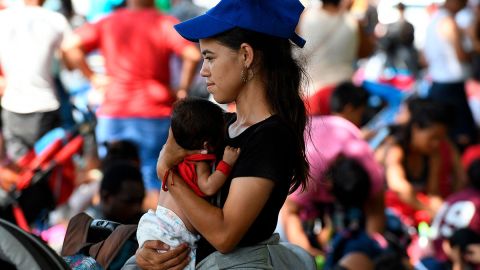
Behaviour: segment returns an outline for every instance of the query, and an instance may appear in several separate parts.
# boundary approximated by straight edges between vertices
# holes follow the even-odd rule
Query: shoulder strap
[[[87,241],[88,232],[90,225],[93,220],[90,216],[84,213],[79,213],[70,220],[68,226],[62,248],[61,252],[61,256],[71,256],[77,253],[88,244]]]
[[[125,243],[131,236],[135,234],[137,229],[137,225],[119,225],[108,237],[108,238],[90,247],[89,252],[90,256],[94,258],[104,269],[108,269],[109,266],[122,248]]]

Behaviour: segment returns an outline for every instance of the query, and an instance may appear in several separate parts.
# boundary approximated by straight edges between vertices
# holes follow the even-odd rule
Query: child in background
[[[362,164],[355,159],[340,156],[330,167],[326,175],[330,178],[332,187],[332,193],[336,199],[332,220],[335,231],[335,234],[330,244],[324,269],[333,269],[341,260],[345,256],[351,253],[358,253],[364,255],[370,259],[373,265],[373,260],[382,253],[382,249],[377,242],[366,233],[366,222],[364,210],[364,206],[368,199],[370,188],[370,179],[368,174]]]
[[[204,149],[209,154],[196,154],[188,156],[178,165],[174,169],[188,184],[197,195],[203,197],[211,196],[217,192],[226,180],[231,168],[239,157],[240,149],[226,146],[223,155],[223,159],[216,165],[216,169],[212,173],[212,168],[215,164],[216,158],[223,147],[223,142],[225,131],[223,112],[221,108],[207,100],[201,99],[188,98],[180,101],[174,107],[171,123],[171,131],[177,143],[182,147],[189,150]],[[186,269],[195,269],[195,243],[198,239],[195,230],[176,203],[168,191],[168,185],[174,185],[173,180],[168,177],[169,172],[163,176],[162,192],[160,191],[159,200],[156,212],[150,210],[142,216],[136,233],[141,248],[146,240],[160,240],[172,247],[178,246],[183,243],[187,243],[191,246],[190,257],[191,261]]]
[[[469,228],[463,228],[454,232],[452,236],[448,240],[450,247],[445,247],[446,250],[450,249],[449,256],[452,265],[446,266],[458,270],[480,270],[480,264],[469,261],[468,258],[469,251],[468,247],[474,245],[480,244],[480,235],[473,230]]]
[[[99,190],[100,196],[100,202],[97,204],[88,208],[85,212],[95,219],[104,219],[124,224],[137,224],[143,213],[142,207],[142,203],[145,196],[145,190],[141,172],[139,166],[126,159],[119,159],[117,160],[111,160],[102,172],[103,176],[101,181]]]
[[[108,167],[110,163],[115,162],[119,160],[122,160],[130,162],[134,165],[140,168],[140,158],[138,146],[132,141],[124,139],[118,140],[104,143],[107,150],[106,156],[102,159],[101,164],[101,169],[103,170]]]

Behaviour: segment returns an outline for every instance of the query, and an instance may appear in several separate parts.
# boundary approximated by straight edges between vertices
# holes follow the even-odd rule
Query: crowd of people
[[[408,4],[397,2],[398,21],[387,24],[379,23],[375,0],[222,0],[208,10],[189,0],[99,0],[85,1],[20,0],[0,2],[0,64],[1,120],[0,153],[0,217],[42,238],[47,244],[59,251],[70,219],[82,211],[95,219],[103,219],[124,224],[137,224],[138,249],[121,269],[419,269],[480,269],[480,122],[476,117],[475,99],[480,100],[479,80],[480,30],[478,1],[448,0],[430,5],[427,28],[418,30],[408,20]],[[422,47],[417,47],[415,31],[425,31]],[[88,13],[79,11],[88,2]],[[84,108],[74,102],[79,100],[86,102]],[[394,108],[394,117],[385,113]],[[0,264],[9,259],[0,255]]]

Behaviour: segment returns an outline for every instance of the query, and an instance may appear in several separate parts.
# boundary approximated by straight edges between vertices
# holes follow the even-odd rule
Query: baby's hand
[[[240,148],[235,148],[230,146],[226,146],[224,151],[223,160],[225,162],[231,166],[233,166],[238,158],[238,157],[240,153]]]

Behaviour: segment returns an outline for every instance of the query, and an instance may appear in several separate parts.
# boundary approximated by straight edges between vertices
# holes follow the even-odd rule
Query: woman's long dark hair
[[[306,110],[301,94],[301,86],[306,73],[299,63],[292,57],[292,45],[289,40],[239,28],[235,28],[214,38],[219,42],[234,50],[239,50],[242,43],[246,43],[252,46],[256,54],[259,58],[255,59],[254,65],[259,65],[259,72],[264,72],[266,81],[264,82],[267,88],[267,98],[272,106],[273,112],[286,122],[294,133],[296,142],[296,152],[293,177],[290,186],[290,193],[299,188],[305,189],[308,177],[309,167],[305,151],[305,139],[304,134],[308,121]]]

